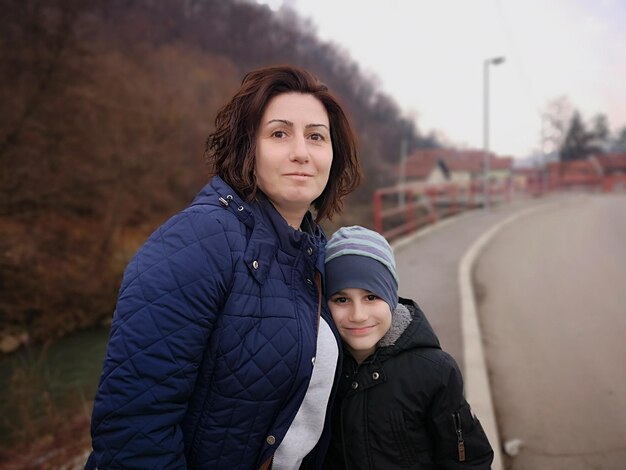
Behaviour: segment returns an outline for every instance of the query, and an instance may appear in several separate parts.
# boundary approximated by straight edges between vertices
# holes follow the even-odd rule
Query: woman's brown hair
[[[244,198],[253,199],[258,189],[254,173],[255,168],[256,134],[265,109],[271,99],[280,94],[292,92],[310,94],[319,100],[325,108],[329,118],[333,155],[333,159],[328,182],[323,192],[312,204],[318,213],[316,219],[330,218],[341,211],[342,199],[356,188],[360,182],[361,173],[358,160],[356,139],[346,116],[338,102],[329,92],[327,87],[316,77],[306,70],[291,66],[273,66],[258,69],[250,72],[244,77],[240,88],[230,101],[218,113],[215,120],[215,131],[207,138],[205,155],[213,168],[213,173],[218,175]]]

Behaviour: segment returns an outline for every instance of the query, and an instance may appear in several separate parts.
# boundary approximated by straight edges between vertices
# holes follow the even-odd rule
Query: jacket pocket
[[[401,463],[402,467],[414,468],[417,463],[421,464],[420,468],[425,465],[428,465],[423,468],[430,468],[428,464],[432,465],[433,461],[431,455],[433,447],[432,443],[427,434],[425,428],[413,429],[407,422],[402,410],[398,409],[389,411],[389,420],[391,427],[394,445],[397,449],[397,453],[401,458]]]
[[[441,439],[438,445],[438,454],[448,460],[470,464],[477,461],[488,460],[490,455],[492,455],[492,450],[487,437],[478,419],[474,416],[468,403],[464,402],[461,407],[449,414],[441,416],[435,420],[435,425],[438,433]]]

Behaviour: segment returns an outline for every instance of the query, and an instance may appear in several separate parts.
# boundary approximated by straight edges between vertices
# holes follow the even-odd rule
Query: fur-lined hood
[[[403,350],[422,347],[437,348],[441,348],[438,339],[433,329],[424,314],[419,307],[413,300],[400,298],[397,306],[392,315],[392,322],[390,328],[380,341],[378,345],[379,347],[377,357],[381,359],[386,356],[393,356],[398,352]]]

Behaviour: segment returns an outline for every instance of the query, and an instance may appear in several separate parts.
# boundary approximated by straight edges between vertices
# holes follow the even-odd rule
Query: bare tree
[[[543,150],[547,153],[558,152],[562,146],[571,120],[574,113],[574,108],[567,96],[560,96],[549,101],[546,105],[544,110],[541,114],[543,123],[542,130]]]

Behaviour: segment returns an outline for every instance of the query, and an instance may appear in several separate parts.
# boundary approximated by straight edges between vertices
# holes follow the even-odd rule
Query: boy
[[[398,282],[393,251],[385,239],[377,233],[359,226],[340,228],[328,242],[326,249],[326,292],[330,309],[344,345],[343,369],[333,416],[331,447],[325,463],[327,469],[459,469],[464,468],[489,469],[493,458],[493,452],[484,431],[463,396],[462,376],[454,359],[440,348],[439,341],[424,314],[414,301],[397,297]]]

